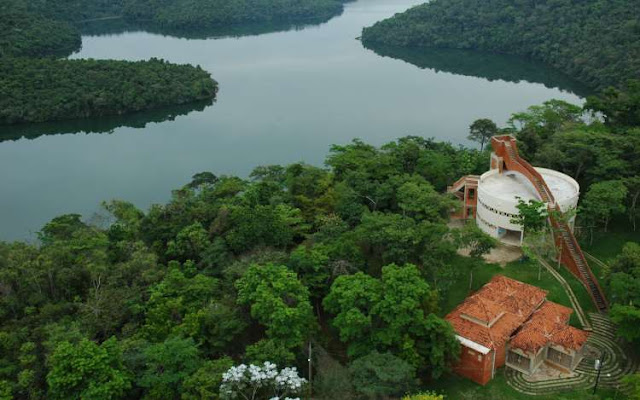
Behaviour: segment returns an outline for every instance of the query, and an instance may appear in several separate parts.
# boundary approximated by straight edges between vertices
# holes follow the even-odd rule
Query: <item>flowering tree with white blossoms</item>
[[[293,399],[287,395],[294,395],[298,393],[302,390],[302,386],[307,382],[306,379],[299,377],[297,369],[288,367],[278,371],[275,364],[267,361],[261,366],[243,364],[231,367],[228,371],[223,374],[220,389],[220,395],[222,399],[268,400],[301,400],[297,397]]]

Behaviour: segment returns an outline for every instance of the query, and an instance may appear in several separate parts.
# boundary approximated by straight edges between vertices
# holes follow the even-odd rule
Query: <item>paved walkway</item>
[[[543,260],[538,260],[545,268],[560,284],[567,295],[570,301],[578,319],[584,330],[590,331],[592,330],[592,326],[580,304],[575,294],[572,289],[568,283],[561,274],[554,269],[550,264]]]
[[[604,358],[605,362],[601,373],[599,386],[615,388],[622,377],[640,370],[638,363],[628,357],[616,338],[615,327],[606,315],[591,312],[589,316],[593,325],[593,329],[587,342],[587,354],[575,370],[575,376],[566,378],[556,378],[540,381],[528,381],[523,374],[510,368],[505,368],[505,374],[508,384],[520,392],[531,395],[542,395],[571,390],[593,388],[597,373],[594,369],[595,358]]]

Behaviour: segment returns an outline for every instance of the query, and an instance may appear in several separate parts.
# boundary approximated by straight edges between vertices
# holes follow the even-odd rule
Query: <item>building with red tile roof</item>
[[[469,297],[445,317],[453,326],[461,346],[460,360],[454,368],[457,373],[484,385],[494,376],[496,369],[505,365],[529,374],[534,372],[542,362],[548,362],[562,368],[572,370],[582,358],[582,350],[587,338],[587,333],[568,325],[571,309],[546,300],[547,291],[503,276],[497,275],[479,290]]]

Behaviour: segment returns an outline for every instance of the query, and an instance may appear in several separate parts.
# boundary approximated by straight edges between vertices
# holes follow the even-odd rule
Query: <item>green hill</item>
[[[368,47],[380,44],[408,47],[426,47],[468,49],[522,56],[541,61],[555,67],[594,89],[610,86],[620,86],[629,79],[638,77],[640,69],[640,0],[547,0],[525,1],[495,0],[434,0],[363,29],[362,42]]]

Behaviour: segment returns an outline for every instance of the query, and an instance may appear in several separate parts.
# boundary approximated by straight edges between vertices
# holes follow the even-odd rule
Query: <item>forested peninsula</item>
[[[159,60],[132,62],[101,60],[74,61],[49,58],[67,56],[81,47],[80,24],[96,19],[123,18],[129,23],[142,27],[150,26],[156,29],[201,29],[252,23],[285,21],[295,23],[318,19],[327,19],[342,12],[342,0],[242,0],[234,1],[212,0],[120,0],[46,1],[6,0],[0,6],[0,124],[39,122],[122,114],[216,98],[217,84],[207,72],[196,66],[176,65]]]
[[[0,6],[0,124],[10,124],[51,121],[114,115],[214,99],[217,92],[217,84],[206,71],[194,66],[172,64],[157,59],[135,62],[104,60],[70,60],[54,58],[65,56],[78,49],[81,44],[80,32],[69,20],[109,15],[113,8],[113,4],[96,2],[23,2],[19,0],[11,0]]]
[[[614,0],[610,1],[590,0],[578,1],[566,0],[515,2],[508,0],[433,0],[364,29],[362,35],[363,45],[373,48],[380,44],[409,47],[426,47],[468,49],[522,56],[541,61],[558,69],[593,89],[602,89],[609,86],[623,86],[627,80],[637,78],[640,70],[640,23],[638,19],[640,4],[635,0]]]
[[[15,58],[8,58],[0,63],[0,124],[10,124],[28,122],[38,122],[121,114],[214,98],[218,87],[208,73],[200,68],[187,65],[174,65],[158,59],[135,62],[108,60],[70,60]]]

